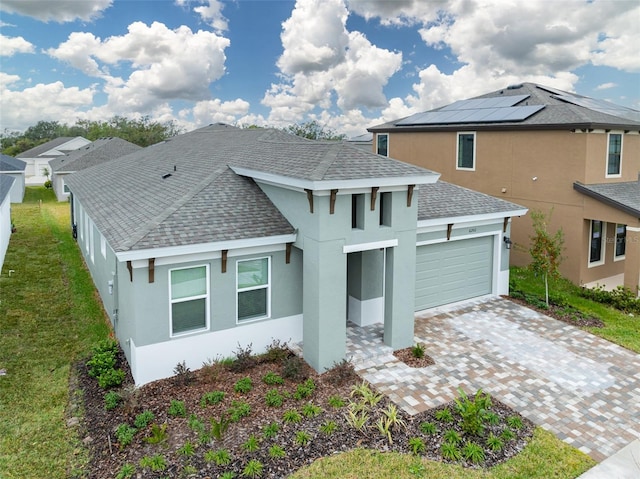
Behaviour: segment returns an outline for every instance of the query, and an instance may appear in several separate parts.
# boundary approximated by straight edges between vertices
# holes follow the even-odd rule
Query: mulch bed
[[[590,327],[597,328],[601,328],[605,326],[604,322],[599,318],[585,314],[573,308],[569,308],[560,306],[550,303],[549,308],[540,308],[522,299],[509,296],[501,296],[504,298],[548,316],[571,325],[585,328]]]
[[[394,351],[394,355],[395,357],[409,366],[415,368],[421,368],[429,366],[435,364],[434,360],[429,356],[425,353],[422,357],[419,358],[415,356],[412,347],[408,347],[400,350]]]
[[[384,398],[370,410],[369,427],[360,432],[347,423],[347,407],[336,408],[329,405],[329,397],[339,396],[348,401],[353,387],[363,383],[354,373],[337,375],[330,372],[319,375],[305,364],[300,380],[285,379],[285,385],[268,387],[261,379],[268,371],[282,375],[282,364],[275,362],[262,362],[243,372],[233,372],[224,367],[209,367],[190,373],[192,380],[187,384],[172,378],[151,383],[137,389],[133,388],[130,376],[119,391],[126,399],[113,411],[105,411],[104,392],[97,384],[96,380],[88,376],[84,363],[78,364],[76,370],[77,386],[82,393],[84,416],[80,426],[81,439],[91,452],[87,477],[98,479],[114,478],[125,463],[135,466],[136,472],[133,477],[144,478],[179,477],[189,470],[196,472],[187,477],[214,478],[230,470],[240,477],[249,460],[259,460],[264,467],[262,477],[277,478],[285,477],[319,458],[360,447],[382,451],[410,452],[409,439],[418,436],[425,442],[424,458],[443,461],[440,451],[444,433],[450,428],[462,432],[458,423],[443,424],[434,417],[437,411],[446,407],[456,411],[453,403],[411,417],[400,411],[399,416],[406,424],[406,428],[394,427],[392,445],[376,428],[375,423],[390,403]],[[189,417],[192,413],[209,428],[211,419],[218,419],[226,413],[232,401],[247,402],[251,408],[250,415],[231,425],[221,441],[210,439],[203,442],[190,423]],[[135,434],[132,444],[120,448],[114,430],[122,423],[133,425],[136,415],[144,411],[151,411],[157,424],[167,424],[168,440],[162,445],[147,444],[143,439],[150,434],[150,425]],[[504,461],[521,451],[532,436],[534,425],[520,416],[524,427],[513,431],[515,438],[505,442],[504,450],[487,453],[485,461],[477,464],[457,462],[468,467],[489,467]],[[309,401],[323,409],[319,416],[303,419],[300,423],[290,424],[282,422],[283,411],[294,408],[300,412]],[[497,401],[493,401],[493,410],[500,418],[499,425],[487,426],[487,432],[498,434],[505,429],[505,418],[519,414]],[[230,452],[233,459],[226,467],[205,461],[205,452],[224,448]],[[141,457],[163,455],[167,465],[165,471],[155,472],[139,466]],[[317,387],[309,398],[297,400],[292,397],[303,377],[312,379]],[[287,396],[282,407],[268,407],[265,402],[265,395],[269,389],[276,389]],[[203,394],[212,391],[225,391],[225,398],[221,403],[204,407],[200,404]],[[188,417],[172,417],[167,414],[172,399],[184,401]],[[233,386],[240,378],[250,377],[254,388],[247,394],[236,393]],[[259,451],[245,452],[242,446],[252,434],[261,440]],[[281,428],[275,438],[265,439],[263,433],[265,426],[276,421]],[[270,458],[268,451],[274,443],[286,450],[286,457],[278,459]],[[420,424],[426,421],[439,426],[436,434],[422,434]],[[319,427],[329,421],[336,422],[337,430],[328,436]],[[301,445],[296,442],[296,434],[304,430],[310,437],[309,444]],[[188,442],[192,443],[196,452],[192,455],[179,454],[178,450]],[[472,438],[476,442],[482,445],[483,438]],[[122,368],[128,369],[122,357]]]

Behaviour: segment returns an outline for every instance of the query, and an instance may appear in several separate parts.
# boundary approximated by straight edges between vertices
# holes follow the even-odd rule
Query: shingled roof
[[[440,180],[436,183],[421,185],[419,189],[418,202],[418,221],[432,220],[443,218],[456,218],[480,215],[499,215],[503,214],[520,215],[525,214],[527,209],[519,205],[482,193],[449,183]]]
[[[96,165],[134,152],[141,149],[141,147],[122,139],[115,137],[101,138],[84,147],[70,152],[62,156],[59,156],[49,161],[52,171],[57,173],[64,172],[73,172],[85,169]]]
[[[446,122],[419,124],[406,125],[408,117],[402,118],[369,128],[370,132],[401,131],[439,131],[541,129],[581,129],[610,128],[640,131],[640,111],[575,94],[532,83],[522,83],[469,99],[474,100],[515,96],[525,97],[512,106],[521,107],[543,106],[538,111],[519,121],[483,121],[478,116],[478,121],[468,122]],[[423,113],[442,112],[449,108],[454,108],[457,103],[446,105]]]
[[[368,181],[374,187],[379,179],[407,184],[434,182],[438,175],[427,170],[367,152],[342,142],[325,142],[308,140],[271,129],[239,129],[227,125],[217,124],[187,133],[130,154],[73,174],[66,181],[74,196],[78,198],[98,228],[116,252],[256,238],[292,234],[295,230],[250,177],[254,175],[313,185],[327,183]]]
[[[9,175],[5,174],[0,174],[0,204],[4,202],[5,198],[7,198],[13,184],[16,180],[14,176]]]
[[[46,157],[50,155],[43,155],[50,150],[57,149],[62,152],[63,151],[73,151],[58,148],[60,147],[76,138],[83,138],[81,137],[59,137],[25,151],[15,156],[18,158],[29,158]],[[58,156],[59,155],[55,155],[51,157]]]
[[[2,154],[0,156],[0,171],[7,172],[17,172],[24,171],[26,167],[26,162],[8,155]]]
[[[640,219],[640,178],[638,181],[626,182],[610,183],[592,184],[586,185],[579,182],[574,182],[574,189],[579,192],[633,216]]]

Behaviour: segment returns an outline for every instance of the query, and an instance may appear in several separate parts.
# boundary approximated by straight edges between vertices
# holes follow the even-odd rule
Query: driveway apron
[[[481,388],[528,419],[599,461],[621,449],[635,439],[640,438],[640,356],[608,341],[502,298],[491,297],[424,311],[415,316],[415,341],[425,344],[427,353],[436,363],[426,368],[411,368],[394,357],[390,348],[382,344],[383,325],[379,324],[362,328],[349,326],[348,331],[348,351],[359,374],[411,415],[452,401],[460,387],[470,394]]]

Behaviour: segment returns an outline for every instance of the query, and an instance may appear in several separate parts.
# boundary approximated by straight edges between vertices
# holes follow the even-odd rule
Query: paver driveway
[[[446,403],[456,397],[458,386],[471,393],[481,388],[537,424],[599,461],[621,449],[634,439],[640,438],[640,355],[576,328],[501,298],[484,298],[449,307],[433,309],[416,315],[415,341],[426,344],[426,351],[435,361],[435,365],[419,369],[410,368],[393,356],[391,349],[382,344],[382,325],[348,328],[348,353],[352,358],[359,375],[373,384],[406,411],[412,414]]]

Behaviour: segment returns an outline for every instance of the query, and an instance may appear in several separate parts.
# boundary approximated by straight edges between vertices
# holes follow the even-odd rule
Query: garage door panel
[[[465,240],[451,241],[418,247],[416,261],[416,310],[424,309],[491,293],[492,283],[493,249],[493,236]]]

